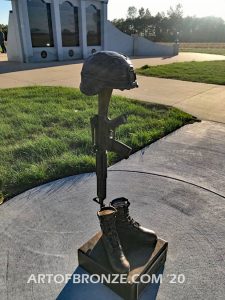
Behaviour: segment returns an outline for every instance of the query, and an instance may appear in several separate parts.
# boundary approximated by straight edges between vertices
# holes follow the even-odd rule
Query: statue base
[[[131,267],[129,274],[123,274],[119,277],[117,273],[117,279],[115,272],[112,270],[107,258],[101,238],[102,234],[103,233],[99,232],[87,242],[82,247],[78,249],[78,256],[79,266],[91,274],[104,275],[104,284],[125,300],[137,300],[145,287],[153,281],[147,281],[154,273],[157,279],[157,274],[164,266],[166,259],[168,244],[165,240],[159,239],[154,247],[150,245],[144,245],[134,241],[121,241],[122,247]],[[143,278],[143,280],[139,279]]]

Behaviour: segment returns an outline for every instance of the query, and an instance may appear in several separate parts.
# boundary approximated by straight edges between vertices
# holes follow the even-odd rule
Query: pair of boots
[[[126,238],[130,240],[137,240],[143,243],[148,244],[154,245],[156,243],[157,239],[156,233],[152,231],[143,227],[132,219],[129,214],[129,209],[130,203],[127,199],[123,198],[119,198],[112,201],[108,207],[103,207],[97,214],[99,219],[102,232],[103,233],[102,238],[105,250],[107,254],[110,263],[113,270],[118,273],[129,273],[130,269],[130,265],[124,254],[120,241]]]

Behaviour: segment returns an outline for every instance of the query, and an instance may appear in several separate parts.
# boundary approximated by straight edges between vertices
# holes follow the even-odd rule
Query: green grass
[[[210,54],[225,55],[225,48],[180,48],[179,52],[186,52],[201,53]]]
[[[146,65],[136,70],[138,74],[149,76],[164,78],[176,79],[180,80],[198,82],[225,85],[225,61],[208,61],[206,62],[189,62],[166,64],[168,65],[150,66]]]
[[[92,150],[90,125],[89,120],[97,111],[97,97],[85,97],[77,89],[57,87],[31,87],[24,88],[0,90],[0,197],[9,198],[28,189],[47,182],[67,176],[95,171],[95,159]],[[132,147],[134,152],[138,150],[189,122],[193,122],[193,117],[174,108],[152,104],[146,104],[120,97],[113,96],[110,107],[110,114],[112,118],[126,113],[128,117],[128,123],[118,129],[117,138]],[[109,159],[110,165],[118,161],[118,157],[110,152]]]

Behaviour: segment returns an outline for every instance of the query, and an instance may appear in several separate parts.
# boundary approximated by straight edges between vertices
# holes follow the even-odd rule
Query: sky
[[[8,19],[9,11],[11,8],[11,2],[9,1],[4,0],[0,0],[0,24],[8,24]]]
[[[127,13],[127,8],[130,6],[149,8],[152,15],[154,15],[158,12],[167,11],[170,6],[175,7],[179,3],[183,5],[184,16],[195,16],[200,17],[209,16],[213,16],[222,17],[225,21],[225,0],[216,0],[212,1],[208,0],[160,0],[153,1],[149,0],[109,0],[108,11],[108,16],[109,20],[116,18],[125,18]],[[8,24],[8,13],[11,8],[11,4],[10,1],[0,0],[0,24]]]
[[[127,12],[127,8],[130,6],[149,8],[152,15],[154,15],[158,12],[167,12],[170,6],[175,7],[178,3],[182,4],[183,8],[184,16],[195,16],[199,17],[210,16],[222,17],[225,21],[225,0],[216,0],[212,1],[208,0],[160,0],[153,1],[149,0],[109,0],[108,11],[109,20],[116,18],[122,18],[126,17]]]

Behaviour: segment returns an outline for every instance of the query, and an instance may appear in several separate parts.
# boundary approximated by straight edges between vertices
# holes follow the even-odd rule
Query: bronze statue
[[[108,119],[108,112],[109,104],[113,89],[128,90],[138,87],[133,66],[129,58],[121,54],[110,51],[101,51],[95,53],[86,60],[82,68],[80,90],[85,94],[89,96],[98,94],[98,114],[91,119],[92,137],[94,148],[96,152],[97,197],[93,200],[100,205],[100,209],[97,214],[99,219],[103,235],[102,236],[104,247],[113,270],[119,273],[128,273],[130,270],[130,265],[124,254],[120,241],[125,237],[134,238],[144,243],[155,244],[157,240],[156,234],[152,231],[144,228],[130,217],[129,212],[130,202],[124,198],[119,198],[112,201],[109,206],[105,206],[104,201],[106,198],[107,166],[107,151],[115,152],[123,158],[128,158],[131,152],[131,148],[115,139],[115,130],[127,121],[125,114],[112,120]]]

